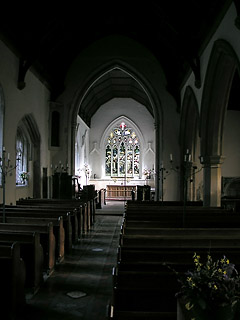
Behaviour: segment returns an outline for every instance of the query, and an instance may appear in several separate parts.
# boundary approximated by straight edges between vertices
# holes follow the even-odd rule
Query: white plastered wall
[[[19,60],[5,45],[1,40],[0,43],[0,83],[3,90],[5,106],[4,131],[4,143],[7,153],[10,153],[10,158],[13,164],[15,164],[15,144],[16,132],[18,124],[25,114],[32,114],[37,124],[41,139],[40,151],[41,171],[42,173],[42,167],[46,167],[50,168],[48,154],[48,114],[49,92],[48,90],[30,70],[27,73],[25,78],[26,86],[23,90],[19,90],[17,87],[18,72],[19,66],[18,64]],[[31,176],[32,165],[30,162],[30,174],[29,185],[26,187],[16,187],[15,178],[15,170],[11,176],[8,175],[6,182],[6,203],[15,203],[15,201],[21,197],[32,197],[33,183]],[[2,188],[0,188],[0,196],[2,200]]]
[[[80,183],[81,187],[87,183],[86,180],[84,166],[85,164],[89,164],[89,128],[82,119],[78,116],[77,121],[77,128],[75,146],[75,175],[79,177],[78,182]]]
[[[150,142],[154,153],[154,125],[153,118],[146,108],[146,107],[132,99],[126,98],[114,98],[100,107],[93,117],[91,122],[90,139],[90,165],[92,169],[92,178],[96,177],[90,181],[94,182],[97,188],[102,187],[106,187],[106,184],[110,184],[113,182],[111,178],[105,177],[105,158],[106,136],[109,132],[110,127],[121,123],[121,121],[125,121],[129,126],[135,128],[141,144],[141,164],[142,162],[141,170],[145,167],[149,168],[153,168],[154,164],[154,156],[147,162],[145,156],[148,151],[148,147]],[[139,179],[131,179],[131,184],[144,184],[144,177],[140,174]]]

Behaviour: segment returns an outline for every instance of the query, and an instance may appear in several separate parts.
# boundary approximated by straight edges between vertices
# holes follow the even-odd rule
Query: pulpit
[[[75,194],[75,187],[74,182],[71,175],[69,175],[65,172],[61,173],[56,172],[52,177],[52,198],[55,199],[72,199]]]
[[[137,188],[137,200],[140,201],[150,200],[151,191],[151,187],[148,185],[143,185],[145,186],[138,185]]]

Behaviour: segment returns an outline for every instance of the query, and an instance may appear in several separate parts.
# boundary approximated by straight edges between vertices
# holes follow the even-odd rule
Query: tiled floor
[[[107,306],[111,300],[112,288],[112,269],[116,262],[117,256],[117,251],[120,228],[124,209],[124,202],[118,201],[108,201],[104,208],[97,210],[95,222],[90,232],[80,240],[77,244],[73,246],[72,254],[65,257],[65,261],[58,265],[56,270],[45,282],[37,294],[32,298],[27,301],[26,309],[21,320],[57,320],[106,320]],[[70,296],[72,294],[78,295],[76,297]],[[83,297],[79,297],[82,293]]]

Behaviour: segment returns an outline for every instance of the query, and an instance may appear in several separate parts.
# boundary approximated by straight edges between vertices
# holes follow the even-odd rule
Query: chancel
[[[240,104],[239,100],[240,84],[239,66],[240,54],[240,5],[238,0],[180,1],[153,1],[146,3],[137,1],[61,3],[45,6],[36,3],[37,10],[21,3],[4,5],[0,21],[0,178],[0,269],[5,276],[2,284],[0,306],[10,319],[114,319],[185,319],[198,317],[184,309],[185,296],[178,300],[175,294],[179,288],[171,269],[181,273],[190,268],[194,253],[204,257],[211,251],[212,257],[217,259],[225,256],[239,267],[240,201]],[[207,301],[209,313],[213,320],[217,301]],[[238,301],[230,307],[238,320]]]

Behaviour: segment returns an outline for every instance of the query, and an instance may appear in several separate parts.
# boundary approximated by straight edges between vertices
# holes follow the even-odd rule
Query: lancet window
[[[26,136],[22,130],[19,127],[17,131],[16,142],[16,158],[18,159],[16,163],[16,185],[26,185],[28,180],[28,152],[29,144]]]
[[[140,167],[140,147],[139,140],[134,130],[126,125],[124,121],[118,127],[114,127],[107,138],[105,158],[105,172],[106,176],[117,177],[133,177],[139,175]]]

